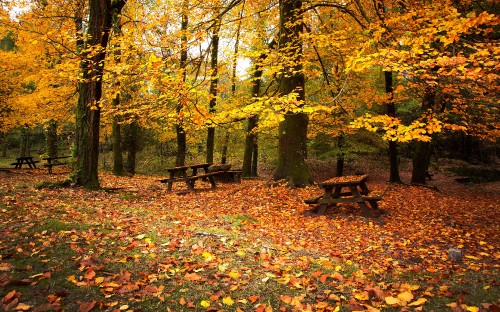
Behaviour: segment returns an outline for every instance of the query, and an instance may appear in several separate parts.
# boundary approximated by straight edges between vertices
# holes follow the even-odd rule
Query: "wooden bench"
[[[219,171],[215,177],[218,181],[225,182],[231,182],[240,183],[241,181],[242,170],[228,170],[226,171]]]
[[[66,159],[72,157],[70,156],[61,156],[57,157],[51,157],[41,158],[46,161],[46,163],[42,165],[48,169],[48,173],[52,173],[52,167],[57,166],[65,165],[69,163],[65,162],[61,162],[58,160],[62,159]]]

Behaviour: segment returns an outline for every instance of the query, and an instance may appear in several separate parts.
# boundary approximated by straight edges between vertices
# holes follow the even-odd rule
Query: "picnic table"
[[[14,168],[17,169],[21,169],[24,164],[28,165],[29,167],[29,168],[33,169],[36,168],[36,163],[40,161],[34,161],[33,158],[34,157],[28,156],[24,157],[20,157],[16,158],[16,162],[9,164],[15,166]]]
[[[209,168],[211,165],[211,163],[203,163],[201,164],[196,164],[192,165],[180,166],[168,169],[167,170],[169,173],[169,177],[164,179],[159,180],[162,183],[167,183],[167,190],[171,192],[173,183],[184,182],[190,192],[195,192],[195,182],[200,179],[208,179],[211,185],[211,188],[216,188],[216,184],[214,176],[218,174],[217,172],[209,172]],[[203,169],[203,173],[198,174],[198,169]]]
[[[317,198],[306,200],[305,203],[312,205],[317,205],[316,209],[318,214],[324,214],[328,206],[335,206],[339,203],[356,203],[360,206],[363,216],[368,217],[373,216],[373,212],[378,211],[378,203],[376,202],[382,200],[382,196],[371,193],[366,184],[366,181],[369,175],[355,175],[349,176],[336,177],[317,184],[324,190],[324,194]]]
[[[41,158],[47,162],[43,165],[43,166],[47,168],[49,173],[52,173],[52,167],[56,166],[63,165],[67,164],[67,162],[62,162],[59,160],[69,158],[72,156],[60,156],[56,157],[49,157]]]

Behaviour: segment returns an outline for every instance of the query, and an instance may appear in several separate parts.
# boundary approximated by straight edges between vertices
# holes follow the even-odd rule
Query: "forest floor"
[[[216,189],[181,195],[170,191],[153,176],[116,177],[103,171],[100,176],[102,190],[90,191],[62,184],[68,175],[63,168],[56,168],[50,176],[45,169],[0,171],[0,310],[13,311],[275,311],[500,311],[499,297],[500,183],[460,184],[446,170],[436,170],[429,187],[390,184],[386,182],[388,169],[379,163],[365,161],[348,166],[346,174],[369,173],[368,186],[384,196],[379,205],[385,212],[380,223],[362,217],[358,207],[347,203],[330,209],[322,217],[312,213],[303,200],[322,193],[318,186],[296,189],[270,183],[269,179],[243,180],[241,184],[219,184]],[[311,163],[311,172],[317,182],[332,177],[333,167],[328,162]],[[448,259],[449,248],[463,249],[463,260],[458,262]],[[402,164],[402,180],[409,181],[409,164]]]

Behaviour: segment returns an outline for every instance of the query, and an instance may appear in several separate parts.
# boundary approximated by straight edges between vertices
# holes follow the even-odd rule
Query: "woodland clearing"
[[[62,168],[54,168],[55,174],[47,175],[46,169],[0,171],[0,305],[4,310],[45,311],[61,310],[72,311],[363,311],[499,311],[499,238],[500,228],[498,209],[500,205],[499,182],[476,184],[459,184],[450,173],[437,172],[431,182],[436,188],[389,184],[381,170],[370,169],[370,188],[384,195],[379,207],[386,212],[382,225],[363,218],[358,208],[348,204],[327,211],[322,217],[312,214],[303,199],[322,193],[316,186],[299,189],[271,185],[267,179],[245,180],[240,184],[220,184],[216,189],[181,195],[168,191],[153,176],[116,177],[102,171],[100,177],[102,190],[90,191],[77,187],[59,185],[67,177]],[[448,257],[450,247],[464,250],[463,262],[451,261]]]

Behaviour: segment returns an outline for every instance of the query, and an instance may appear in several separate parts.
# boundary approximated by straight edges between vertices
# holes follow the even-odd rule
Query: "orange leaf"
[[[330,275],[328,274],[323,274],[320,279],[319,279],[321,283],[325,283],[327,279]]]

